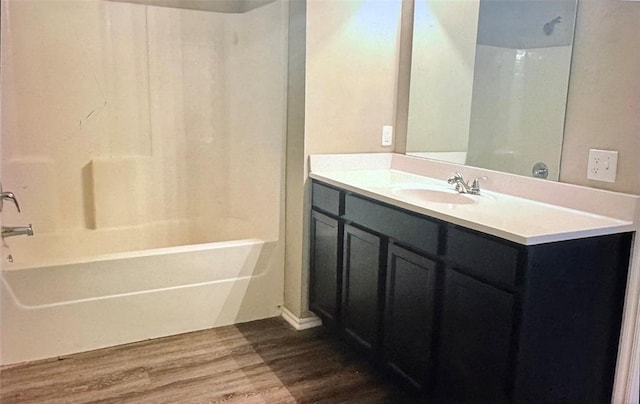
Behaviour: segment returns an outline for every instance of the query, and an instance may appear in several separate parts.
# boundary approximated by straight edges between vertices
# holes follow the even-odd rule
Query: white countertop
[[[481,195],[464,195],[472,199],[474,203],[466,204],[439,203],[404,195],[397,190],[412,188],[421,188],[426,187],[443,192],[456,193],[452,186],[443,180],[389,168],[362,167],[346,168],[339,164],[332,167],[322,166],[315,170],[312,163],[311,178],[405,209],[509,240],[520,244],[532,245],[602,235],[635,231],[636,226],[633,220],[626,220],[555,205],[482,189]]]

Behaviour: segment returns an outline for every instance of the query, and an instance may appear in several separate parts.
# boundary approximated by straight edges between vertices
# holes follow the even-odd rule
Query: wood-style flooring
[[[296,331],[279,317],[247,323],[151,340],[52,359],[0,368],[0,403],[83,403],[90,402],[113,403],[294,403],[322,402],[329,403],[352,402],[378,403],[410,401],[400,391],[358,358],[349,348],[329,337],[323,328]]]

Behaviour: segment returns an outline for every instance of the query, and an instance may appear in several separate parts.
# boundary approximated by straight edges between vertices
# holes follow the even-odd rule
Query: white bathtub
[[[106,255],[95,260],[55,266],[2,271],[0,336],[1,342],[0,358],[3,365],[70,354],[99,348],[279,315],[283,296],[282,243],[248,239],[236,241],[203,244]]]

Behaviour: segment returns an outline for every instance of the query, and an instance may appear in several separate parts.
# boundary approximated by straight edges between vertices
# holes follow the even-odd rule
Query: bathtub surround
[[[2,253],[1,306],[2,313],[1,364],[21,362],[279,315],[283,297],[284,239],[284,154],[285,148],[288,2],[265,1],[263,6],[232,14],[96,0],[2,1],[2,72],[2,169],[4,189],[14,189],[24,210],[19,217],[8,209],[2,214],[4,223],[33,220],[35,237],[8,239]],[[11,253],[14,262],[4,260]]]
[[[223,13],[149,6],[121,2],[56,0],[52,1],[3,1],[2,26],[2,169],[4,189],[14,189],[24,206],[23,214],[3,211],[4,223],[31,220],[37,235],[29,240],[14,238],[2,255],[12,254],[15,263],[4,262],[4,269],[72,262],[98,254],[257,237],[269,241],[280,239],[286,114],[286,63],[287,9],[285,2],[270,2],[243,13]]]

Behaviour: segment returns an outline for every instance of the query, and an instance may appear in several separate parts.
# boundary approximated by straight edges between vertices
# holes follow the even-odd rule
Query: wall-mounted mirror
[[[517,174],[558,180],[577,0],[415,0],[407,143],[407,154],[459,163]]]

